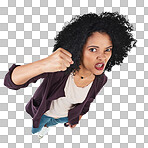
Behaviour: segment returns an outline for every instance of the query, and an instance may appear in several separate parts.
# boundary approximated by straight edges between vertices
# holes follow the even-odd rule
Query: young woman
[[[63,125],[73,128],[78,124],[83,115],[88,112],[91,103],[107,81],[107,76],[104,74],[105,70],[110,71],[115,64],[119,65],[128,54],[132,47],[136,47],[136,41],[130,32],[133,31],[133,27],[125,17],[117,12],[112,13],[108,12],[103,12],[99,15],[93,13],[85,14],[81,16],[76,16],[65,26],[63,28],[56,37],[53,53],[46,58],[26,65],[17,65],[13,64],[9,69],[9,71],[6,75],[4,81],[4,85],[11,89],[17,90],[26,87],[31,83],[35,83],[39,78],[45,78],[26,106],[27,113],[30,114],[33,119],[32,133],[38,133],[40,139],[47,133],[49,129],[48,127],[61,123],[66,123]]]

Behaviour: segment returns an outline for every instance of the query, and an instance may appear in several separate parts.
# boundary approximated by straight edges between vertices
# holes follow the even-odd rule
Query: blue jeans
[[[64,123],[68,122],[68,117],[64,117],[56,119],[55,118],[44,115],[41,117],[40,123],[38,128],[33,128],[33,125],[32,128],[32,133],[34,134],[40,131],[41,131],[41,130],[44,126],[46,123],[47,127],[56,125],[56,124],[60,123]]]

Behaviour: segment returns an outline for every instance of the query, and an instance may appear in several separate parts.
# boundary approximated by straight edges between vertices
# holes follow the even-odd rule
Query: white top
[[[58,99],[52,101],[51,104],[50,109],[43,114],[45,115],[56,118],[67,117],[68,115],[68,110],[72,108],[72,104],[82,103],[85,99],[91,86],[93,82],[93,81],[88,85],[82,88],[83,87],[77,87],[74,81],[74,77],[73,77],[72,73],[71,73],[68,78],[64,89],[65,93],[65,97],[61,97]]]

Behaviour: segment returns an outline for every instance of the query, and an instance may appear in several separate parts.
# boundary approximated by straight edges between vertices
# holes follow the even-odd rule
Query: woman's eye
[[[97,49],[94,48],[90,48],[90,51],[95,50]]]
[[[111,51],[111,49],[109,48],[105,51]]]

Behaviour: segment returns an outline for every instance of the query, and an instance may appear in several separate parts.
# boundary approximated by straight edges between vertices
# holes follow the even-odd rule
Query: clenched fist
[[[71,57],[72,57],[72,54],[66,50],[62,48],[58,48],[57,50],[47,57],[48,58],[43,59],[43,71],[46,72],[51,72],[64,71],[69,67],[71,66],[69,65],[74,63]]]

